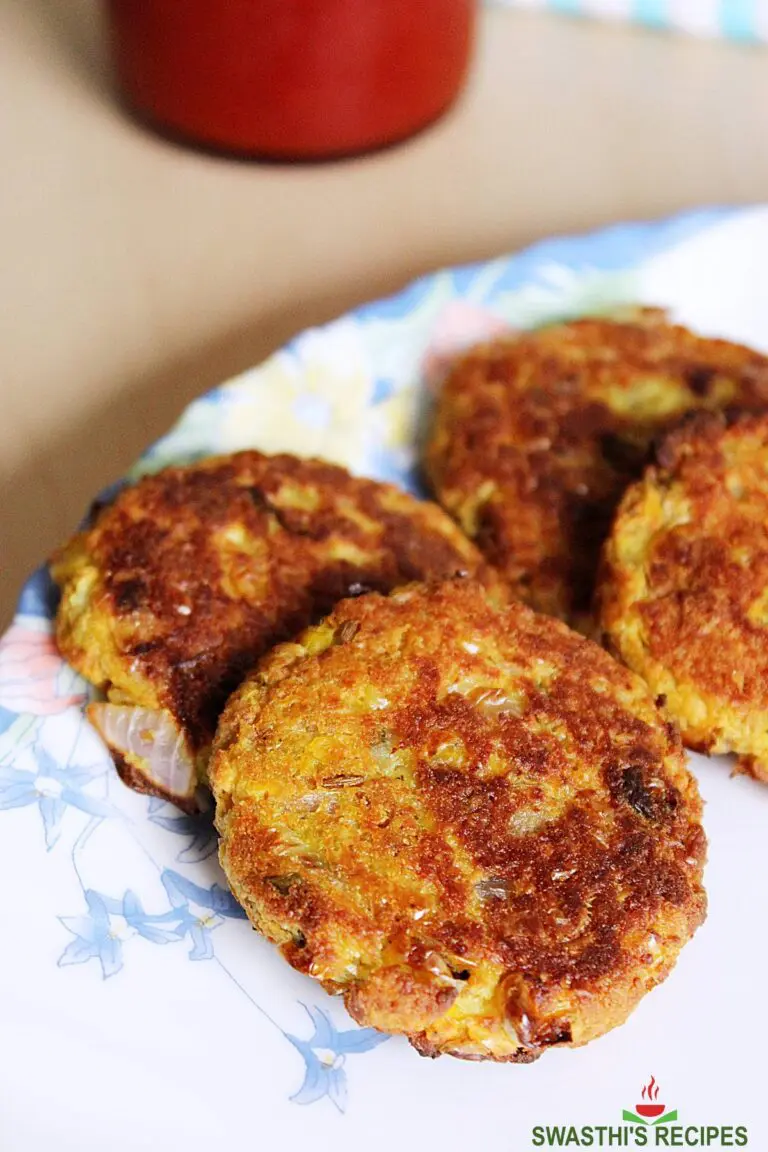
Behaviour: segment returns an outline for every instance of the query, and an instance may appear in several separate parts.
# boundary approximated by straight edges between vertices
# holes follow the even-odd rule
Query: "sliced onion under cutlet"
[[[88,705],[87,715],[110,750],[121,778],[135,790],[162,797],[188,812],[195,812],[200,808],[196,795],[198,781],[193,756],[182,733],[178,729],[171,715],[163,710],[99,702]]]

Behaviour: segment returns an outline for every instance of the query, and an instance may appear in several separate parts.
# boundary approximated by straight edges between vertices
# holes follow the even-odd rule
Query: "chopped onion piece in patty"
[[[88,708],[88,716],[115,757],[118,769],[130,785],[146,792],[165,797],[182,807],[196,809],[195,792],[197,783],[194,762],[183,735],[179,731],[171,715],[167,711],[107,703],[92,703]]]

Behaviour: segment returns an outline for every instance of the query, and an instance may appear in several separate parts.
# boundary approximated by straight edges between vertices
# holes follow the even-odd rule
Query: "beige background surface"
[[[296,330],[329,317],[437,265],[495,255],[549,233],[587,228],[622,218],[658,216],[695,203],[768,200],[768,151],[764,139],[768,98],[768,51],[511,11],[485,12],[473,77],[464,100],[445,121],[406,146],[358,161],[310,168],[262,167],[207,158],[158,141],[124,118],[113,102],[98,6],[91,0],[0,0],[0,580],[0,622],[5,622],[22,577],[75,523],[92,494],[121,471],[194,395],[262,358]]]

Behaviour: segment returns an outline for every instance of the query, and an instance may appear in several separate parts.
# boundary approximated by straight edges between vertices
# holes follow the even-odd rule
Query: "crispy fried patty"
[[[318,461],[249,451],[184,467],[171,467],[126,489],[98,515],[92,527],[74,537],[54,559],[52,571],[63,592],[56,625],[59,648],[68,661],[117,705],[132,705],[169,715],[187,750],[204,762],[222,705],[230,692],[265,651],[325,614],[340,598],[371,589],[387,590],[411,580],[480,570],[484,563],[474,547],[436,505],[417,500],[391,486],[350,476],[344,469]],[[121,764],[130,777],[131,765]]]
[[[728,419],[721,415],[700,414],[670,435],[658,453],[658,462],[626,493],[606,547],[597,596],[600,620],[611,648],[647,681],[653,692],[665,696],[667,709],[679,722],[686,745],[704,752],[738,752],[740,768],[768,781],[768,415]]]
[[[517,595],[540,610],[579,623],[591,604],[597,558],[616,506],[628,482],[641,474],[652,438],[692,408],[718,408],[735,403],[754,410],[768,403],[768,359],[749,349],[720,340],[705,339],[665,322],[663,312],[646,308],[631,322],[585,319],[478,348],[458,363],[441,392],[425,463],[438,498],[510,582]]]
[[[677,731],[663,721],[645,685],[595,644],[515,601],[505,608],[474,580],[458,580],[343,601],[325,621],[272,652],[228,702],[218,730],[211,766],[223,865],[234,891],[256,927],[278,945],[289,962],[344,998],[349,1011],[359,1023],[406,1035],[422,1054],[528,1062],[552,1045],[581,1045],[622,1022],[644,994],[665,977],[706,911],[701,881],[705,846],[697,787],[687,770]]]

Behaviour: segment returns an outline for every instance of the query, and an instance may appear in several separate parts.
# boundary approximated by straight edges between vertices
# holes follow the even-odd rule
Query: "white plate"
[[[620,1126],[652,1075],[683,1127],[748,1125],[750,1147],[768,1150],[768,1124],[762,1111],[763,1049],[768,1010],[762,984],[768,936],[762,887],[768,790],[746,779],[730,779],[728,762],[691,757],[707,804],[709,917],[665,984],[645,999],[626,1025],[579,1051],[554,1051],[529,1067],[423,1060],[403,1041],[356,1028],[338,1003],[289,967],[251,930],[226,889],[209,831],[171,806],[133,794],[116,777],[103,747],[79,713],[85,685],[60,661],[51,642],[51,584],[42,569],[24,587],[15,623],[0,643],[0,1146],[4,1152],[243,1148],[404,1150],[486,1148],[515,1152],[538,1146],[534,1126]],[[414,450],[421,403],[450,351],[503,327],[527,325],[631,301],[668,305],[682,322],[768,350],[768,209],[702,211],[662,223],[617,226],[590,236],[551,240],[513,257],[427,276],[398,295],[301,335],[270,360],[191,405],[175,428],[138,462],[134,475],[174,460],[249,446],[325,456],[359,472],[416,487]],[[646,1146],[655,1146],[660,1128],[648,1128]]]

